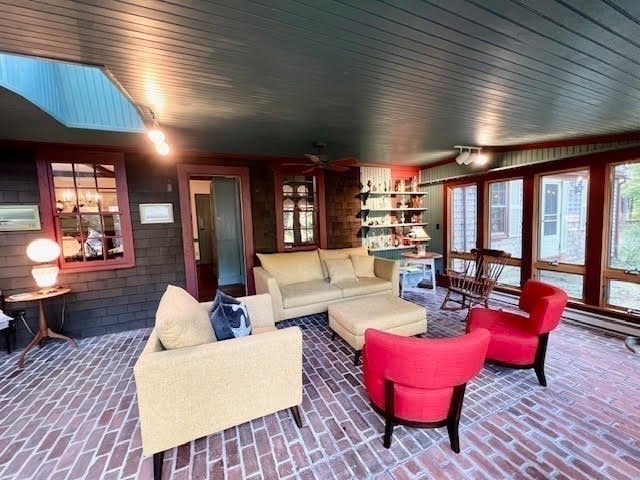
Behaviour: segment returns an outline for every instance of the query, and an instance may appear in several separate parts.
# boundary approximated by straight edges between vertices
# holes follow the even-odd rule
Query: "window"
[[[489,211],[487,228],[488,234],[488,246],[493,249],[507,251],[512,255],[508,265],[504,268],[498,280],[500,284],[515,286],[520,286],[522,250],[523,190],[523,179],[514,179],[489,183],[488,194]]]
[[[554,284],[566,290],[570,297],[583,299],[584,268],[586,248],[587,206],[589,170],[578,170],[538,176],[538,221],[536,274],[538,278]]]
[[[475,184],[466,186],[453,188],[451,191],[451,207],[452,217],[451,222],[452,228],[451,243],[451,250],[459,252],[469,252],[476,247],[477,231],[476,225],[477,211],[477,188]]]
[[[319,222],[322,202],[322,174],[310,174],[306,175],[285,171],[275,173],[276,187],[280,194],[279,209],[277,213],[278,237],[278,251],[317,248],[321,243],[322,227]]]
[[[607,243],[604,272],[605,290],[604,301],[605,305],[616,307],[634,313],[640,313],[640,160],[622,164],[612,165],[609,170],[609,195]]]
[[[45,228],[51,232],[61,247],[61,268],[66,271],[96,270],[129,267],[135,265],[124,163],[122,155],[111,154],[51,151],[38,153],[38,163],[41,191],[41,201],[45,218]]]
[[[449,198],[449,210],[451,214],[449,233],[449,253],[448,258],[450,268],[460,271],[464,269],[465,262],[472,258],[470,253],[472,249],[476,248],[477,236],[477,187],[475,184],[451,188]]]

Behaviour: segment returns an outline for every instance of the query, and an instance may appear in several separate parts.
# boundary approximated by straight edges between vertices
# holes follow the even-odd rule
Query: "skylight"
[[[52,116],[66,127],[124,132],[145,132],[145,126],[137,109],[105,73],[103,69],[97,67],[39,58],[0,53],[0,85],[22,96]]]

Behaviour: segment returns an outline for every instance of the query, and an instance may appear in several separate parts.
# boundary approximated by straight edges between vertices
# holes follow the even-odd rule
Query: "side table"
[[[38,330],[35,336],[22,352],[18,361],[19,368],[24,368],[24,360],[27,353],[31,348],[46,338],[54,338],[64,340],[73,346],[78,347],[74,340],[66,336],[54,332],[49,328],[44,311],[43,302],[46,299],[61,296],[68,293],[72,290],[68,288],[54,288],[49,289],[12,295],[4,299],[8,303],[29,302],[38,301],[39,307],[39,319]]]
[[[435,259],[442,258],[442,254],[435,252],[426,252],[423,254],[419,254],[415,252],[402,252],[403,261],[402,268],[406,271],[406,267],[410,264],[417,264],[422,266],[423,278],[425,273],[425,268],[428,264],[431,270],[432,286],[434,294],[436,290],[435,263]],[[402,284],[401,298],[403,298],[405,290],[407,274],[403,273]]]

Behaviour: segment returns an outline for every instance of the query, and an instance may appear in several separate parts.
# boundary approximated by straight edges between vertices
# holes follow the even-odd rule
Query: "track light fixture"
[[[164,156],[170,154],[170,148],[166,140],[166,137],[163,131],[161,130],[155,114],[151,109],[147,109],[149,110],[149,115],[151,118],[151,128],[147,129],[147,134],[149,138],[155,146],[156,150],[159,154]]]
[[[456,158],[456,162],[460,165],[468,165],[474,163],[477,165],[483,165],[487,163],[488,159],[486,154],[481,153],[481,147],[477,147],[460,145],[453,146],[461,151]]]

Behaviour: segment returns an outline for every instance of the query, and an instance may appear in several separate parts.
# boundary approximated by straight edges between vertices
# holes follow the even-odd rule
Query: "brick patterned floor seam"
[[[640,386],[637,380],[640,357],[626,350],[620,338],[564,323],[551,334],[547,359],[548,388],[539,387],[534,372],[487,365],[468,386],[460,424],[461,454],[451,452],[446,428],[426,430],[397,426],[390,450],[382,447],[383,419],[371,409],[363,383],[361,366],[353,366],[353,351],[339,338],[332,340],[325,313],[280,322],[277,327],[300,326],[303,332],[303,428],[299,430],[286,410],[193,441],[165,452],[163,479],[171,479],[461,479],[601,479],[640,479]],[[77,350],[62,342],[50,342],[29,352],[24,370],[17,369],[18,352],[0,356],[0,479],[6,480],[33,479],[152,479],[152,460],[142,456],[133,367],[150,333],[149,328],[78,340]],[[415,290],[408,292],[407,299],[426,307],[430,339],[463,334],[465,312],[439,310],[444,291]]]

